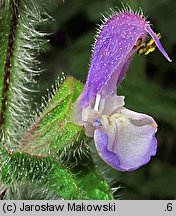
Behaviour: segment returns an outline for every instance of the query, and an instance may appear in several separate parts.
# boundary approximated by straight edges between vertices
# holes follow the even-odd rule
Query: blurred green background
[[[62,72],[71,75],[84,82],[86,78],[90,60],[91,52],[91,47],[94,42],[94,38],[98,24],[102,18],[102,14],[110,13],[110,9],[115,7],[122,8],[121,2],[130,6],[133,10],[137,10],[142,7],[144,14],[153,25],[155,32],[159,32],[163,35],[161,40],[164,47],[173,61],[173,63],[167,62],[158,50],[147,56],[135,56],[128,70],[126,78],[122,83],[118,90],[118,94],[126,96],[126,107],[133,110],[151,115],[158,123],[158,131],[157,135],[158,143],[158,149],[156,157],[153,158],[149,164],[135,171],[128,173],[120,173],[112,169],[105,170],[105,175],[111,182],[112,187],[116,187],[120,186],[120,188],[116,193],[116,197],[123,199],[176,199],[176,101],[176,63],[175,59],[176,55],[176,0],[130,0],[126,1],[118,0],[65,0],[64,2],[61,0],[40,1],[47,12],[54,20],[40,27],[41,30],[51,34],[47,36],[49,42],[43,47],[43,51],[39,57],[42,63],[41,68],[45,69],[38,79],[40,91],[38,98],[39,102],[41,96],[46,94],[46,89],[51,87],[51,86]],[[101,169],[107,166],[103,164]]]

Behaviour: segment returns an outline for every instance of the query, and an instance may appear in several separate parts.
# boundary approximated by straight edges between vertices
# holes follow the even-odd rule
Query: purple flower
[[[124,77],[128,66],[133,55],[139,48],[145,45],[145,39],[148,34],[153,38],[157,47],[169,61],[171,61],[161,44],[156,34],[154,33],[149,24],[142,15],[130,11],[128,12],[122,12],[115,15],[106,20],[101,29],[95,44],[87,80],[83,91],[76,102],[74,112],[74,118],[77,123],[84,126],[86,134],[94,139],[97,151],[103,160],[111,166],[118,170],[125,171],[130,171],[136,169],[150,161],[151,157],[156,154],[157,144],[155,136],[157,129],[157,125],[153,118],[147,115],[134,112],[125,108],[124,105],[124,97],[115,95],[118,86]]]

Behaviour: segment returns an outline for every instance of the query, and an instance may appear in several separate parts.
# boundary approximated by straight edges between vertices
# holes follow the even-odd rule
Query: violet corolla
[[[105,162],[114,168],[121,171],[129,171],[134,170],[149,162],[152,156],[156,155],[157,143],[155,136],[157,129],[157,125],[153,118],[147,115],[135,112],[125,108],[124,105],[124,97],[116,95],[117,88],[124,77],[128,66],[133,55],[136,51],[145,46],[145,40],[147,35],[150,35],[158,48],[169,62],[171,60],[163,48],[157,36],[151,28],[149,23],[141,14],[135,13],[130,10],[117,13],[106,20],[101,28],[95,44],[91,61],[87,80],[83,91],[76,102],[74,110],[74,121],[85,127],[85,131],[88,136],[94,138],[96,148],[98,153]]]

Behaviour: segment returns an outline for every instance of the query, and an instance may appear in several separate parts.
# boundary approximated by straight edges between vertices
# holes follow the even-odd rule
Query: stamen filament
[[[98,95],[97,93],[95,101],[94,110],[97,111],[99,110],[99,106],[101,97],[99,93]]]

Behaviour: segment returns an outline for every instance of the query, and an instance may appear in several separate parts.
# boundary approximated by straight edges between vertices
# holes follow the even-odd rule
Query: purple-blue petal
[[[109,82],[108,87],[106,93],[108,95],[113,91],[115,92],[117,86],[124,76],[131,58],[131,57],[139,47],[134,47],[139,38],[145,39],[146,36],[145,27],[147,23],[144,18],[140,16],[133,13],[119,13],[108,20],[103,27],[96,41],[90,65],[88,76],[84,90],[80,99],[80,104],[84,107],[88,106],[93,99],[94,99],[96,94],[100,92],[103,86]],[[114,81],[113,89],[110,87],[112,83],[108,81],[112,78],[113,73],[114,75],[112,80]]]
[[[106,134],[103,130],[99,128],[100,129],[96,129],[94,135],[94,139],[97,150],[98,153],[103,160],[112,167],[120,171],[131,171],[136,169],[148,163],[151,159],[151,157],[155,155],[156,154],[157,146],[157,141],[155,137],[155,133],[153,133],[151,140],[149,140],[148,146],[149,146],[147,151],[146,151],[144,155],[142,151],[142,153],[140,159],[136,161],[135,154],[136,154],[134,151],[134,155],[132,158],[130,154],[126,153],[125,154],[119,151],[118,152],[114,152],[109,150],[108,145],[109,139],[108,134]],[[116,145],[121,145],[121,143],[118,143],[117,138],[116,140]],[[140,152],[137,150],[138,157]],[[114,134],[114,136],[118,136],[118,134]],[[122,150],[123,152],[123,148],[122,146]],[[125,162],[128,161],[128,163]],[[123,157],[125,156],[126,158]]]
[[[117,86],[118,86],[125,76],[128,66],[133,55],[139,48],[145,40],[147,34],[149,34],[154,40],[158,48],[167,59],[171,61],[169,57],[164,49],[161,44],[157,36],[153,31],[148,23],[143,16],[136,14],[132,12],[123,12],[109,18],[107,22],[103,25],[95,43],[94,48],[87,79],[84,89],[79,99],[79,106],[82,108],[89,106],[94,99],[97,94],[108,95],[115,94]]]
[[[94,139],[96,148],[98,153],[103,160],[112,167],[118,170],[123,171],[124,171],[124,170],[120,168],[120,163],[118,159],[116,154],[112,152],[107,149],[108,142],[109,138],[108,140],[108,135],[104,133],[101,129],[96,129],[94,135]]]

